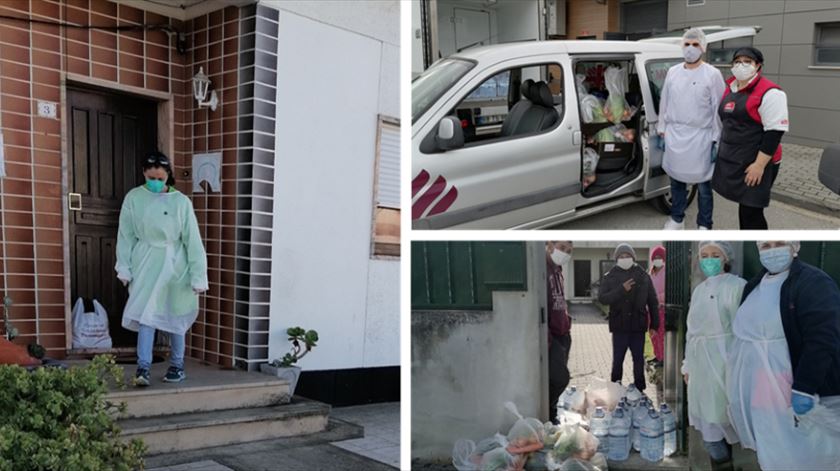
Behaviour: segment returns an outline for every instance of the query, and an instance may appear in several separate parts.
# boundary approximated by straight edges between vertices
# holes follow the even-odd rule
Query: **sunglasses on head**
[[[169,162],[167,158],[163,157],[155,156],[151,156],[145,161],[149,164],[152,164],[162,166],[169,166]]]

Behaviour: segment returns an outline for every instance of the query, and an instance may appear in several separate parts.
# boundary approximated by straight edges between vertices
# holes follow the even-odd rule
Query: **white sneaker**
[[[705,231],[710,230],[709,228],[701,225],[702,226],[698,226],[698,230]]]
[[[663,228],[665,230],[683,230],[685,225],[684,221],[679,223],[675,221],[671,218],[669,217]]]

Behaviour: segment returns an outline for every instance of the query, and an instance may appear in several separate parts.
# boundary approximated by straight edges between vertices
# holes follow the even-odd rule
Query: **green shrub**
[[[142,469],[145,447],[139,439],[128,443],[122,442],[112,413],[125,406],[118,407],[105,399],[109,384],[123,385],[124,379],[122,370],[109,355],[97,356],[89,365],[65,370],[54,368],[39,368],[31,373],[18,366],[0,366],[0,471],[59,470],[125,470]]]

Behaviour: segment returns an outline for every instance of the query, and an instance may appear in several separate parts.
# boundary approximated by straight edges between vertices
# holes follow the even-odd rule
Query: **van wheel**
[[[655,199],[651,200],[651,204],[664,215],[671,215],[672,202],[670,190],[668,192]],[[687,206],[691,205],[697,194],[697,186],[692,184],[688,189]]]

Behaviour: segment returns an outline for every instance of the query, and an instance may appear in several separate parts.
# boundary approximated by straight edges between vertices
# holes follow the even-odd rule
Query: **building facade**
[[[322,342],[302,366],[311,372],[359,370],[355,376],[377,373],[391,382],[390,396],[398,389],[399,211],[392,200],[399,173],[393,147],[399,128],[398,86],[399,2],[359,2],[367,21],[340,2],[185,1],[179,8],[149,1],[70,0],[62,1],[32,0],[0,4],[0,130],[3,140],[0,179],[0,297],[11,298],[10,319],[20,333],[17,343],[42,343],[51,357],[90,353],[71,348],[71,305],[78,297],[101,300],[108,311],[114,354],[134,357],[134,336],[119,325],[127,293],[113,273],[116,229],[122,196],[141,182],[140,159],[156,148],[172,157],[178,189],[192,199],[208,258],[209,291],[200,297],[199,317],[187,337],[187,356],[210,363],[251,370],[286,352],[285,328],[298,325],[321,332]],[[202,70],[219,100],[215,110],[197,104],[193,91],[193,77]],[[345,46],[365,51],[365,60],[339,62],[328,50]],[[324,303],[344,283],[345,306]],[[355,215],[354,225],[336,218],[337,213]],[[317,83],[337,74],[354,79]],[[360,80],[367,88],[354,104]],[[329,244],[316,238],[330,232]],[[367,393],[353,393],[361,403]],[[301,47],[301,36],[313,47]]]

